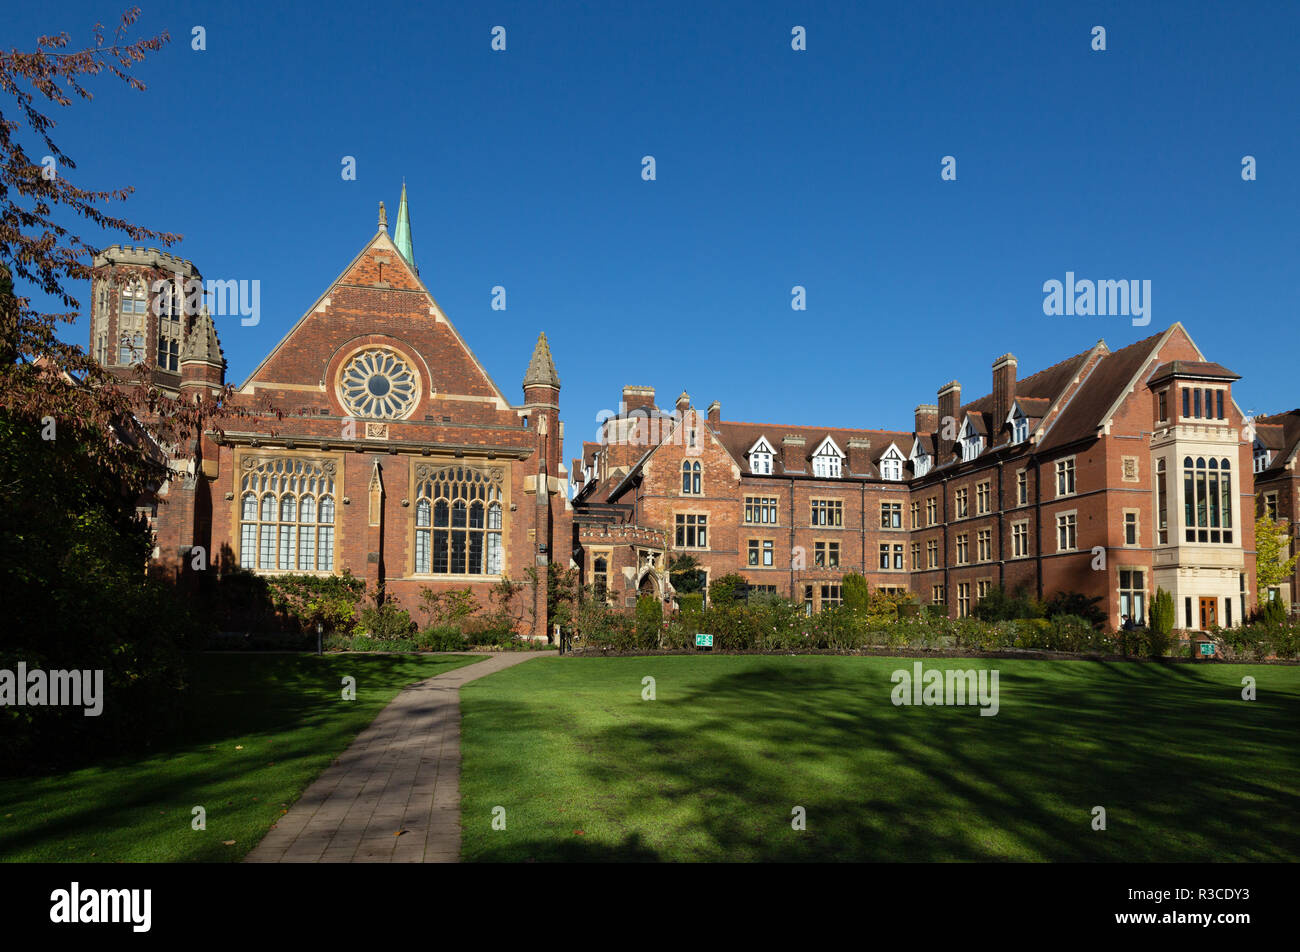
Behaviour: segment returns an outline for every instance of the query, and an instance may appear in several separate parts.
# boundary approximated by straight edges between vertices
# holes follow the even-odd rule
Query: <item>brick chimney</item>
[[[941,463],[949,461],[957,432],[960,424],[956,417],[961,401],[961,385],[955,379],[938,390],[938,415],[937,462]]]
[[[655,389],[651,387],[628,385],[623,388],[622,395],[622,401],[623,405],[622,414],[626,415],[635,409],[644,408],[653,409],[655,404]]]
[[[791,436],[782,438],[782,461],[785,473],[803,473],[807,471],[806,448],[806,441],[802,436]]]
[[[720,422],[720,402],[716,400],[709,405],[707,412],[707,418],[710,423],[716,424]]]
[[[848,472],[854,475],[865,475],[869,473],[871,467],[870,456],[871,441],[869,439],[853,438],[848,441],[847,449],[848,459]]]
[[[922,404],[915,407],[915,432],[919,434],[930,434],[937,431],[939,414],[937,405],[930,405]]]
[[[690,398],[687,392],[683,391],[678,397],[675,404],[676,413],[680,419],[684,419],[691,406]]]
[[[996,359],[992,364],[993,378],[992,398],[993,402],[993,431],[990,435],[990,444],[998,443],[1004,430],[1006,420],[1016,396],[1017,368],[1017,360],[1014,355],[1007,353]]]

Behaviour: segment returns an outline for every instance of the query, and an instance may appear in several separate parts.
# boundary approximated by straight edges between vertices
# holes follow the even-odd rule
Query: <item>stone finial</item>
[[[379,203],[379,211],[378,226],[381,231],[387,232],[387,219],[385,206],[382,200]]]

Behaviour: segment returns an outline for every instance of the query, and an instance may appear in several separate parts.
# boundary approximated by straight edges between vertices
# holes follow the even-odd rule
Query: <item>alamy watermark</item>
[[[18,662],[16,670],[0,669],[0,706],[81,706],[85,708],[84,715],[90,717],[102,714],[104,700],[103,685],[103,670],[55,670],[48,672],[41,669],[28,669],[25,662]]]
[[[205,282],[197,278],[184,279],[180,273],[174,273],[173,279],[156,279],[151,286],[155,316],[176,313],[172,300],[178,289],[182,289],[180,307],[189,316],[197,316],[210,299],[209,312],[212,317],[239,317],[242,326],[256,326],[260,321],[260,280],[210,279]]]
[[[1044,282],[1042,289],[1045,295],[1042,307],[1046,316],[1131,316],[1133,326],[1147,326],[1151,320],[1151,280],[1126,279],[1093,281],[1088,279],[1076,280],[1074,271],[1067,271],[1064,282],[1053,279]]]
[[[965,670],[923,670],[922,662],[914,662],[913,670],[899,669],[892,672],[891,681],[895,686],[890,694],[894,706],[980,706],[980,716],[995,716],[999,709],[999,671],[995,669]]]

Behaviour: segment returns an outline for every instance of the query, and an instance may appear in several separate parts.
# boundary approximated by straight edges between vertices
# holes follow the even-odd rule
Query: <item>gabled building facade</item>
[[[1289,540],[1288,548],[1280,555],[1284,562],[1300,548],[1300,408],[1288,412],[1257,417],[1254,421],[1253,457],[1256,491],[1256,513],[1279,523],[1284,527]],[[1292,614],[1300,610],[1300,561],[1289,579],[1278,585],[1275,592],[1260,592],[1261,599],[1276,598],[1281,600]]]
[[[1184,328],[1179,325],[1113,353],[1104,343],[1022,379],[1010,353],[994,360],[991,394],[965,404],[956,380],[939,389],[937,403],[917,406],[913,432],[835,429],[723,421],[716,401],[702,421],[684,393],[671,413],[655,409],[650,388],[625,389],[622,414],[606,422],[599,443],[585,444],[575,505],[575,555],[588,582],[598,576],[615,601],[631,603],[645,590],[646,559],[662,571],[679,554],[690,553],[711,576],[738,571],[755,587],[803,601],[810,611],[839,602],[842,575],[859,571],[874,589],[908,589],[924,603],[944,605],[953,617],[966,616],[993,586],[1025,590],[1042,599],[1066,590],[1097,596],[1113,628],[1129,616],[1145,621],[1157,586],[1172,593],[1182,630],[1239,623],[1254,601],[1252,452],[1231,388],[1238,376],[1205,359]],[[663,540],[657,550],[644,537],[654,532]],[[662,577],[654,589],[672,600]]]
[[[404,185],[396,239],[389,237],[382,203],[377,232],[238,387],[225,407],[220,427],[194,447],[177,448],[176,479],[160,489],[154,522],[160,566],[186,570],[199,546],[213,571],[241,568],[263,574],[352,572],[417,614],[420,588],[469,588],[486,601],[493,584],[506,577],[522,582],[533,567],[540,582],[524,589],[534,637],[546,637],[546,564],[553,559],[568,567],[572,537],[559,403],[560,383],[545,334],[538,336],[522,382],[522,400],[512,401],[499,389],[422,281],[414,264]],[[130,305],[130,341],[121,366],[140,360],[157,365],[159,350],[172,346],[146,306],[144,332],[135,331],[137,289],[148,286],[149,251],[110,249],[104,255],[117,266],[93,287],[93,300],[104,302],[92,319],[92,348],[103,336],[122,338],[124,323],[115,323]],[[203,314],[181,325],[174,388],[222,388],[225,366],[213,321]],[[144,353],[133,350],[142,332]],[[118,304],[119,287],[130,291]]]

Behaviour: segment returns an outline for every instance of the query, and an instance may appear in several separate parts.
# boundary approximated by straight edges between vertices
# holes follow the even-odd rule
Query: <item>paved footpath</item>
[[[461,840],[459,807],[460,741],[459,687],[468,682],[535,658],[557,655],[554,650],[493,654],[484,660],[430,678],[404,689],[323,773],[245,858],[245,862],[459,862]]]

